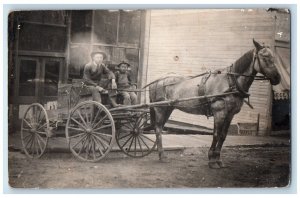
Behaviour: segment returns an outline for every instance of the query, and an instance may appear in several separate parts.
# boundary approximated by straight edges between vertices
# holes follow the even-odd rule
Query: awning
[[[278,85],[274,86],[273,87],[274,95],[274,99],[276,100],[289,99],[290,93],[290,63],[291,65],[290,56],[290,48],[276,46],[275,49],[276,56],[275,60],[277,65],[277,68],[281,76],[281,81]]]

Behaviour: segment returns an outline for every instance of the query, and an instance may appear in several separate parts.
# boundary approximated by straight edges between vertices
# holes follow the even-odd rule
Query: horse
[[[233,118],[241,109],[244,100],[250,95],[248,91],[255,78],[258,78],[257,73],[262,74],[264,78],[269,80],[272,85],[276,85],[280,82],[281,78],[274,61],[274,54],[270,47],[264,45],[258,42],[253,39],[254,48],[248,51],[224,71],[224,69],[212,72],[207,72],[203,74],[192,77],[172,76],[159,79],[148,84],[150,102],[154,102],[168,100],[174,100],[178,99],[179,103],[160,106],[150,107],[151,128],[155,130],[159,160],[166,163],[168,160],[164,153],[162,142],[162,130],[169,117],[175,108],[187,113],[200,115],[213,116],[214,118],[213,139],[208,154],[208,164],[210,168],[221,168],[226,167],[222,161],[220,155],[222,147],[227,135],[228,129]],[[196,99],[180,102],[180,98],[186,98],[204,95],[217,95],[219,96],[203,99]],[[222,93],[230,93],[223,96]]]

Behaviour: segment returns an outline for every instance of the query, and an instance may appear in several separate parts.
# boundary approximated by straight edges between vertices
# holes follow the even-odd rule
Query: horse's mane
[[[248,68],[251,63],[253,59],[253,52],[254,50],[252,49],[247,52],[236,61],[235,62],[233,65],[233,68],[236,73],[242,73]]]

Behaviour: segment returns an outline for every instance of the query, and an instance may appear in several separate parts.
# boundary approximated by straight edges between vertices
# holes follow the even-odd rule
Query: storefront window
[[[20,34],[19,39],[19,49],[21,50],[38,51],[50,51],[63,52],[65,51],[66,41],[66,28],[64,27],[52,26],[48,26],[36,24],[26,23],[21,23],[19,29],[20,27],[19,34]]]
[[[118,11],[113,11],[102,10],[98,11],[95,11],[94,22],[94,43],[111,44],[116,44],[117,39],[117,35],[118,15]]]
[[[20,69],[19,88],[19,96],[34,96],[35,94],[35,88],[37,79],[36,76],[37,62],[34,60],[21,60],[20,63]]]
[[[44,96],[57,96],[58,90],[59,73],[60,67],[60,62],[58,61],[46,61],[45,64],[45,69],[44,88]]]
[[[91,41],[91,37],[92,17],[92,11],[72,11],[71,26],[71,41],[74,43],[90,43]]]
[[[140,34],[140,28],[141,28],[140,24],[141,16],[141,12],[139,11],[120,11],[120,15],[119,32],[119,43],[132,44],[137,45],[139,44]]]

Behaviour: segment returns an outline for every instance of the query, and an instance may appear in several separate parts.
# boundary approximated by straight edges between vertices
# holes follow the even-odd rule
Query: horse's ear
[[[253,37],[253,43],[257,50],[258,51],[263,48],[261,44],[260,44],[256,41],[255,40]]]

